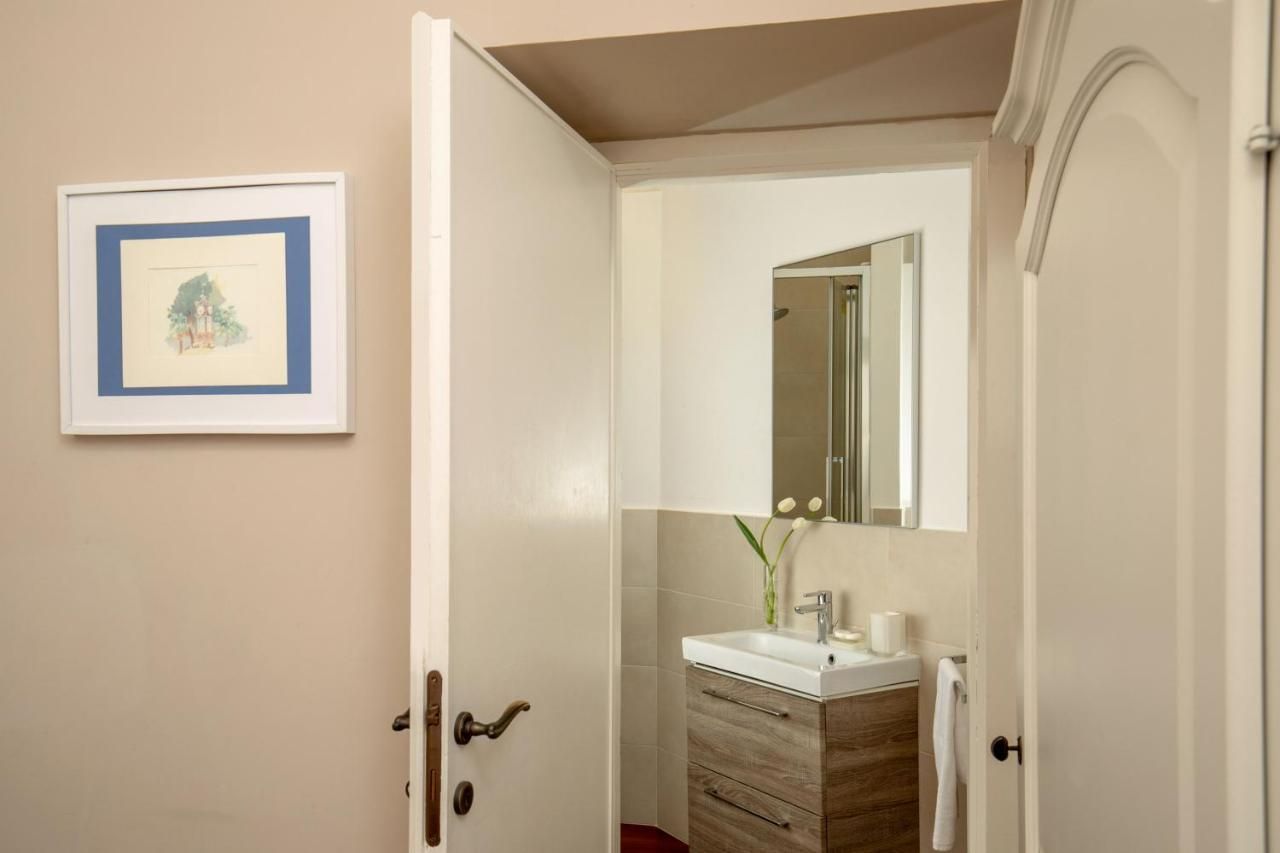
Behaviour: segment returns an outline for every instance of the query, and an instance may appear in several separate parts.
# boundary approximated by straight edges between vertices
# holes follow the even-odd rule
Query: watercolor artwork
[[[352,333],[349,233],[346,218],[345,177],[339,173],[322,173],[59,186],[59,299],[62,431],[67,434],[257,433],[348,433],[354,415],[349,340]]]
[[[229,349],[249,341],[250,331],[238,318],[236,306],[228,300],[216,276],[205,271],[181,283],[166,313],[169,326],[166,341],[180,355],[206,353],[219,347]]]
[[[120,241],[121,369],[122,389],[282,386],[288,383],[287,281],[284,234],[262,233],[130,240]]]

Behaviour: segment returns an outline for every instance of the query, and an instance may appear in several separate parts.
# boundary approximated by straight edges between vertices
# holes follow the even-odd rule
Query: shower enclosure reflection
[[[919,260],[921,236],[915,233],[794,263],[774,269],[773,348],[773,489],[775,503],[785,496],[803,497],[823,495],[828,514],[840,521],[908,527],[918,526],[917,467]]]

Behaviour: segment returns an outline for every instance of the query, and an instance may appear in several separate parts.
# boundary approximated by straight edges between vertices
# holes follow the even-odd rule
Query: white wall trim
[[[993,124],[992,132],[994,136],[1007,138],[1027,147],[1035,145],[1043,127],[1049,99],[1056,81],[1069,22],[1074,8],[1074,0],[1024,0],[1022,8],[1009,84]]]
[[[793,176],[816,177],[829,174],[855,174],[970,166],[978,156],[978,147],[990,137],[990,120],[982,117],[967,119],[946,119],[809,129],[700,135],[637,141],[599,143],[596,148],[613,163],[619,185],[625,188],[658,181],[703,180],[735,176]]]
[[[611,674],[608,735],[610,788],[607,811],[607,830],[610,841],[610,853],[620,853],[621,796],[622,646],[622,489],[619,444],[621,414],[620,399],[623,336],[622,327],[622,307],[620,233],[620,190],[615,183],[611,190],[610,208],[612,261],[611,265],[610,394],[609,476],[610,482],[610,602],[609,655]]]
[[[1227,513],[1225,562],[1227,755],[1226,759],[1228,848],[1233,853],[1267,848],[1266,666],[1265,561],[1265,402],[1267,251],[1267,159],[1250,152],[1242,142],[1246,129],[1274,118],[1269,116],[1274,3],[1267,0],[1239,0],[1233,7],[1231,50],[1231,91],[1227,180],[1229,189],[1227,263],[1228,378],[1226,384],[1226,493],[1232,506],[1250,510]]]

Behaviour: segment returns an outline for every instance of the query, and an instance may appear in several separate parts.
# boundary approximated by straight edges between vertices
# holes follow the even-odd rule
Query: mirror
[[[822,496],[827,514],[839,521],[905,527],[918,527],[917,474],[920,233],[915,233],[778,267],[773,270],[773,495],[775,504],[785,497],[796,497],[800,514],[810,496]]]

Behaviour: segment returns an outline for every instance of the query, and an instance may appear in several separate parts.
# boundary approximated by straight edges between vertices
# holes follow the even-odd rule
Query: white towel
[[[961,699],[966,693],[966,686],[958,667],[952,659],[944,658],[939,662],[933,729],[933,742],[938,781],[933,840],[933,850],[948,851],[953,847],[957,815],[957,784],[968,780],[968,707]]]

